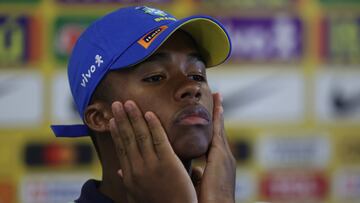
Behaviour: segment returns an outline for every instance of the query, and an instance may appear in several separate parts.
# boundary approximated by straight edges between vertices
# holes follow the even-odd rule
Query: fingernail
[[[126,101],[124,105],[126,111],[131,111],[134,107],[133,103],[130,101]]]
[[[122,169],[120,169],[117,171],[121,178],[123,178],[123,174]]]
[[[145,115],[144,115],[146,120],[149,121],[151,120],[151,114],[150,116],[151,113],[150,112],[146,112]]]
[[[112,103],[113,114],[115,111],[121,111],[122,109],[122,103],[118,101],[116,101]]]
[[[223,101],[223,97],[221,93],[217,93],[219,94],[219,98],[222,103]]]
[[[219,112],[222,114],[224,110],[222,106],[219,107]]]

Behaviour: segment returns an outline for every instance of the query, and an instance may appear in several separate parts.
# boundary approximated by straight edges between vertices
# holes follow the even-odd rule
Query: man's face
[[[154,112],[159,118],[166,132],[176,154],[183,160],[191,159],[205,154],[207,150],[212,137],[212,114],[213,104],[212,95],[207,82],[205,65],[201,58],[194,42],[190,36],[184,32],[178,31],[171,36],[150,58],[132,68],[111,72],[105,77],[106,83],[110,85],[109,89],[112,100],[124,102],[128,100],[135,101],[143,113],[150,111]]]

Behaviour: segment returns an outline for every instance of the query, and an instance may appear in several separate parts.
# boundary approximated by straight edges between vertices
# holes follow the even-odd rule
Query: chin
[[[206,154],[210,145],[211,139],[211,134],[207,132],[202,131],[200,132],[195,132],[197,133],[192,132],[188,133],[182,133],[175,138],[173,143],[172,144],[174,151],[181,160],[189,160],[197,158],[202,156]]]

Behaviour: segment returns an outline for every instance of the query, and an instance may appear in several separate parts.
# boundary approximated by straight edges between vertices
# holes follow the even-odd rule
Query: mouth
[[[209,113],[204,107],[200,106],[190,106],[183,109],[179,112],[177,114],[175,121],[176,124],[181,125],[188,125],[186,126],[195,125],[208,125],[210,122],[210,115]]]

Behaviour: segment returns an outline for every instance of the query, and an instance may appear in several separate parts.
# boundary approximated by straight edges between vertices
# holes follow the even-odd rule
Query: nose
[[[202,95],[201,92],[201,84],[195,81],[187,79],[183,84],[181,84],[175,95],[175,99],[178,101],[179,101],[198,102],[200,99]]]

